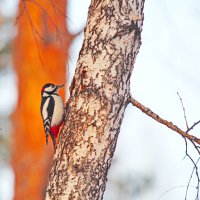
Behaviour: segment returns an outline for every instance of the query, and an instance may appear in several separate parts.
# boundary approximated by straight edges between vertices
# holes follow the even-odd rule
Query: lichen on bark
[[[87,24],[84,33],[84,42],[79,57],[75,74],[70,89],[71,94],[66,106],[66,116],[64,125],[58,143],[58,148],[54,157],[53,165],[47,190],[46,199],[90,199],[95,200],[102,199],[105,188],[108,170],[110,166],[115,149],[120,128],[124,113],[130,94],[130,78],[138,51],[141,44],[141,33],[142,29],[144,0],[93,0],[89,8]]]

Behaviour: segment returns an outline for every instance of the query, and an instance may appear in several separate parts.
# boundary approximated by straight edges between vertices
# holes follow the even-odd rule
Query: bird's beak
[[[64,86],[64,84],[62,85],[57,85],[57,88],[60,88]]]
[[[58,89],[64,86],[64,84],[60,85],[58,85],[57,88]]]

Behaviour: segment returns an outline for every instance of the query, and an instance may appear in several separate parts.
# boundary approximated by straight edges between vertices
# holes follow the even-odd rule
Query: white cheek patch
[[[44,91],[45,93],[45,91],[50,92],[51,92],[56,88],[54,87],[48,86],[50,87],[45,88]]]
[[[50,95],[48,93],[44,92],[42,94],[43,97],[48,97]]]

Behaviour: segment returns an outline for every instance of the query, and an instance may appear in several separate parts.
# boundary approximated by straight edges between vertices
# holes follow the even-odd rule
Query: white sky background
[[[199,0],[161,0],[145,1],[145,17],[142,35],[142,45],[139,52],[131,80],[131,88],[133,96],[142,103],[150,108],[161,116],[173,122],[185,130],[185,124],[180,101],[176,93],[179,92],[183,99],[187,114],[188,120],[191,125],[200,119],[200,107],[199,109],[200,95],[199,91],[200,81],[199,77],[200,71],[199,63],[200,55],[200,25],[199,21],[200,13],[200,4]],[[188,159],[184,160],[185,150],[184,141],[180,136],[154,121],[132,106],[128,106],[126,111],[119,138],[115,155],[115,161],[110,170],[107,188],[104,199],[107,200],[161,200],[184,199],[186,186],[192,169],[192,166]],[[123,192],[119,193],[116,189],[116,185],[112,186],[110,182],[123,180],[132,174],[134,178],[137,176],[154,176],[153,186],[142,191],[140,196],[130,197],[125,197]],[[70,5],[69,14],[70,19],[68,23],[74,33],[84,26],[85,21],[87,17],[87,9],[91,0],[69,0]],[[71,49],[71,60],[69,64],[70,74],[70,78],[72,77],[81,45],[82,35],[76,39]],[[6,91],[10,91],[10,86],[14,87],[15,82],[8,76],[8,85],[2,87],[9,87],[2,95],[6,100],[0,100],[1,112],[6,102],[9,102],[8,109],[15,103],[8,101],[9,94]],[[126,194],[133,189],[130,183],[125,191]],[[12,0],[1,1],[6,3],[12,7]],[[0,195],[0,199],[6,200],[10,200],[9,195],[4,198]],[[200,125],[193,131],[196,133],[200,132]],[[177,187],[170,191],[161,197],[162,194],[173,187]],[[1,171],[0,173],[0,189],[1,185]],[[2,173],[6,174],[6,169]],[[11,8],[8,5],[6,9]],[[195,199],[191,197],[187,199]]]

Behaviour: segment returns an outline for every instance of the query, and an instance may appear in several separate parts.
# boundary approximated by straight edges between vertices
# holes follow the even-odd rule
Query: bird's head
[[[63,87],[65,85],[56,85],[51,83],[47,83],[42,87],[41,92],[42,96],[48,96],[53,94],[57,94],[59,88]]]

